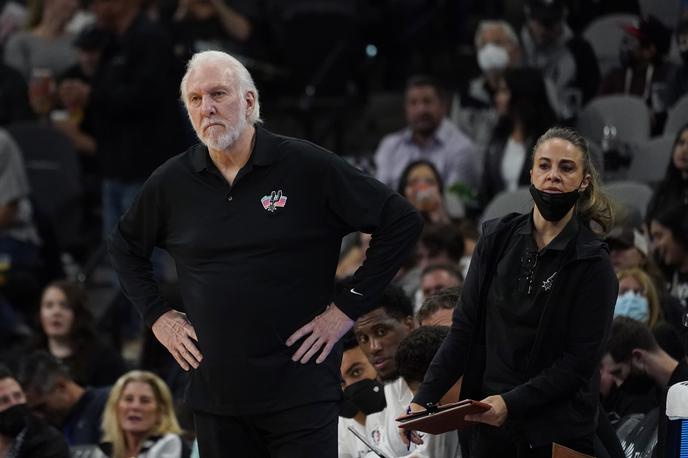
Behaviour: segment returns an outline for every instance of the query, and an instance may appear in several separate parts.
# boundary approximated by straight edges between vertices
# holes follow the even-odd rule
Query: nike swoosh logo
[[[363,296],[363,294],[355,290],[355,288],[351,288],[350,291],[351,293],[359,296]]]

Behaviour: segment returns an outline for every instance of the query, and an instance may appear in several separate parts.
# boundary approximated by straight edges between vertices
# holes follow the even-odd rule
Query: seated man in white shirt
[[[386,385],[384,390],[387,406],[384,411],[367,416],[366,422],[366,436],[387,456],[395,457],[434,458],[456,458],[461,456],[458,434],[454,431],[438,435],[424,435],[422,446],[411,443],[408,447],[402,443],[396,418],[405,412],[422,381],[426,371],[439,347],[449,331],[449,327],[437,326],[423,326],[413,331],[400,343],[396,354],[397,368],[401,376],[396,380]],[[458,401],[459,393],[458,384],[455,384],[440,401],[440,404]]]

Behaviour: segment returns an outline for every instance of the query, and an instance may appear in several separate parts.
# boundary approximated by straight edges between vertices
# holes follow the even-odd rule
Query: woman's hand
[[[479,414],[466,415],[465,419],[469,421],[479,422],[498,427],[504,423],[508,415],[508,409],[501,395],[494,395],[481,400],[485,403],[488,404],[492,407],[488,410]]]

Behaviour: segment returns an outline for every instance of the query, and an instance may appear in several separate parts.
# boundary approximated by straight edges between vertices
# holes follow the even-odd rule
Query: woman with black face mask
[[[464,433],[463,446],[469,447],[471,458],[508,457],[551,457],[554,442],[592,456],[598,410],[599,364],[604,351],[617,296],[618,284],[607,248],[600,237],[612,224],[611,206],[602,193],[587,143],[577,132],[564,128],[551,128],[539,138],[534,148],[530,173],[530,189],[535,205],[529,214],[512,214],[485,223],[471,262],[450,332],[435,357],[411,405],[412,410],[421,410],[429,403],[436,403],[454,382],[463,375],[461,397],[482,400],[492,407],[486,411],[466,418],[477,423]],[[415,432],[410,437],[415,443],[422,440]]]

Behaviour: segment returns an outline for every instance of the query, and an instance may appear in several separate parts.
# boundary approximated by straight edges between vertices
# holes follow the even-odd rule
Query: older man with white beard
[[[113,233],[108,247],[124,290],[158,338],[184,370],[193,370],[186,401],[193,410],[201,457],[227,456],[258,457],[335,457],[337,453],[337,416],[339,411],[341,346],[336,343],[357,317],[371,310],[415,243],[422,224],[417,212],[404,199],[335,155],[306,141],[276,135],[261,127],[258,92],[248,71],[236,59],[222,52],[210,51],[194,55],[181,84],[181,94],[192,124],[201,142],[157,168]],[[341,291],[335,295],[333,283],[342,235],[355,231],[373,233],[366,260]],[[151,274],[150,253],[155,245],[166,249],[176,261],[183,304],[169,304],[163,299]]]

